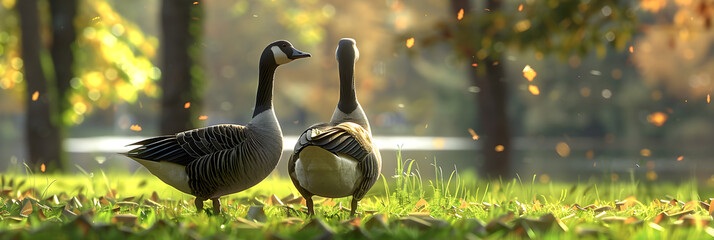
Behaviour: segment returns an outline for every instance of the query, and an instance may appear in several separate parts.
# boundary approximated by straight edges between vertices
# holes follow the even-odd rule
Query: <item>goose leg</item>
[[[312,196],[307,196],[305,200],[306,200],[306,204],[308,209],[308,215],[310,216],[314,215],[314,208],[313,203]]]
[[[203,202],[207,199],[196,197],[195,202],[196,209],[197,213],[200,213],[203,209]]]
[[[213,211],[214,215],[217,215],[221,213],[221,203],[219,198],[214,198],[212,199],[211,199],[213,203]]]
[[[354,216],[356,212],[356,208],[357,210],[359,200],[353,197],[351,204],[351,210],[350,217],[354,217]]]

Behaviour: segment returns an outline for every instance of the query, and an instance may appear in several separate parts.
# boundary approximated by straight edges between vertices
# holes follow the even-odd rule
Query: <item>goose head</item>
[[[293,47],[291,43],[285,40],[280,40],[272,43],[267,46],[264,50],[261,57],[261,64],[268,64],[272,65],[277,66],[288,63],[294,60],[309,57],[311,57],[311,54],[299,50]]]
[[[336,59],[339,63],[350,63],[354,64],[358,60],[359,56],[359,52],[356,46],[356,41],[351,38],[342,38],[339,42],[335,53]]]

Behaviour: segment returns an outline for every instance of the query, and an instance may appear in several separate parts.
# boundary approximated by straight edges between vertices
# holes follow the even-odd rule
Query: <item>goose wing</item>
[[[335,154],[340,153],[346,154],[358,161],[357,166],[363,174],[363,179],[353,196],[358,199],[362,198],[376,181],[381,171],[381,157],[377,148],[373,144],[371,136],[368,131],[356,123],[348,122],[344,122],[336,125],[328,123],[323,123],[314,125],[307,129],[299,138],[294,149],[293,157],[291,157],[289,164],[289,171],[294,173],[295,163],[301,150],[308,146],[318,146]]]
[[[160,136],[147,139],[129,145],[139,145],[125,154],[130,157],[153,161],[166,161],[175,163],[186,166],[200,157],[236,147],[245,140],[246,136],[245,127],[240,125],[223,124],[186,131],[173,135]]]

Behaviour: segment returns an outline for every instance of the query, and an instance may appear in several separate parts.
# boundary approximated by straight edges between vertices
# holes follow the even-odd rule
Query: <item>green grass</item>
[[[3,174],[1,178],[0,239],[46,238],[51,239],[125,239],[142,238],[165,239],[204,238],[233,238],[244,239],[267,238],[310,239],[327,236],[338,239],[412,239],[545,238],[549,239],[576,238],[700,239],[714,237],[708,204],[714,189],[698,185],[696,181],[680,183],[649,181],[634,172],[618,181],[550,182],[542,182],[540,176],[493,181],[481,181],[472,173],[445,171],[434,162],[425,167],[412,160],[403,160],[399,155],[396,173],[386,173],[360,204],[361,215],[354,219],[349,218],[349,198],[333,199],[315,198],[317,216],[312,218],[305,215],[306,209],[298,199],[299,195],[288,179],[272,176],[249,190],[222,198],[224,214],[212,215],[208,201],[204,211],[198,213],[193,204],[193,198],[166,185],[142,169],[135,173],[98,171],[89,173],[81,169],[81,175],[63,175],[26,172]],[[422,179],[421,171],[435,171],[435,179]],[[282,200],[284,205],[267,200],[273,195]]]

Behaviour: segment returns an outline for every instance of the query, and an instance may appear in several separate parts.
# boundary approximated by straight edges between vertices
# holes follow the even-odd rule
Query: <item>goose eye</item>
[[[283,43],[282,47],[286,47],[288,45],[284,44]]]

